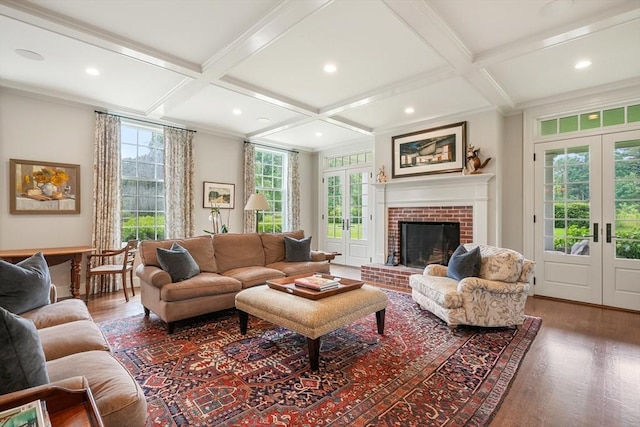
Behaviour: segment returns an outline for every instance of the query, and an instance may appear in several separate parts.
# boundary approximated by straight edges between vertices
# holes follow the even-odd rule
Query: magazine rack
[[[14,399],[4,401],[0,405],[0,411],[23,405],[38,399],[46,402],[46,407],[51,423],[52,427],[57,427],[61,426],[68,427],[104,427],[91,392],[88,388],[76,390],[72,390],[60,387],[50,386],[38,390],[31,393],[22,393]]]

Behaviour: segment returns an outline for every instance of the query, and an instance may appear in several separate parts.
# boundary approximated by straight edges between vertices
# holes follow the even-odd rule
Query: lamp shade
[[[249,198],[243,210],[270,210],[269,205],[264,195],[259,193],[253,193]]]

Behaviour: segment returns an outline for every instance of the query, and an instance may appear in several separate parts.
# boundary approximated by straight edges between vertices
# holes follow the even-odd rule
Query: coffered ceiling
[[[379,132],[421,121],[497,108],[505,114],[556,99],[628,86],[630,95],[640,97],[640,0],[177,0],[0,0],[0,86],[78,102],[119,114],[187,127],[217,134],[312,151],[362,141]],[[573,65],[583,59],[593,63],[587,69],[576,70]],[[86,74],[88,66],[97,69],[99,76]],[[337,67],[333,73],[323,71],[327,63]]]

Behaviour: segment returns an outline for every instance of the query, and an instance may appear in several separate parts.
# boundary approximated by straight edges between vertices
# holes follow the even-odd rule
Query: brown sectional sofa
[[[20,314],[20,317],[30,320],[36,327],[46,361],[46,368],[50,383],[17,391],[0,396],[0,407],[11,406],[11,402],[29,398],[53,387],[61,387],[74,390],[89,387],[105,427],[136,426],[144,427],[147,416],[147,404],[142,390],[131,375],[112,354],[110,347],[98,326],[94,323],[84,302],[78,299],[72,299],[56,302],[55,287],[52,284],[52,303]]]
[[[303,230],[285,233],[249,233],[245,234],[233,233],[158,241],[143,241],[140,245],[140,255],[142,263],[137,267],[136,274],[140,279],[141,301],[147,316],[151,310],[166,323],[170,334],[173,329],[173,322],[204,314],[235,307],[235,295],[243,289],[263,284],[268,280],[299,274],[309,274],[319,272],[329,273],[330,265],[325,252],[311,251],[311,261],[286,262],[284,237],[288,236],[299,240],[305,237]],[[198,265],[201,273],[186,280],[173,283],[170,274],[162,269],[157,257],[157,248],[169,249],[174,242],[187,249]]]

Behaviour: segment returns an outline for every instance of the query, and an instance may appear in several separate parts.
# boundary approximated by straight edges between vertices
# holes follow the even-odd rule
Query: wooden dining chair
[[[100,280],[100,291],[105,291],[106,285],[105,278],[110,275],[114,277],[121,276],[123,290],[127,303],[129,299],[126,287],[127,272],[129,275],[132,295],[135,296],[133,280],[133,267],[138,245],[138,240],[130,240],[124,248],[117,250],[105,250],[99,253],[93,254],[87,256],[86,277],[86,290],[85,300],[88,301],[91,288],[91,279],[95,276],[99,276]]]

